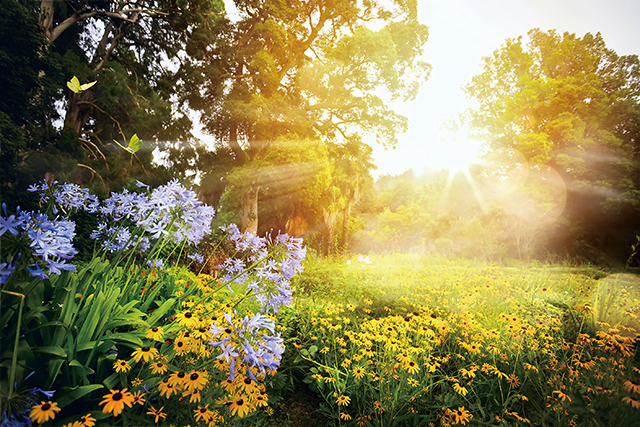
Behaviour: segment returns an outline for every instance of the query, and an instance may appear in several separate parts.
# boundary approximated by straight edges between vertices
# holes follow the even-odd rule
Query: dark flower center
[[[187,318],[191,318],[192,316],[193,315],[189,312],[185,313],[184,317]]]
[[[239,399],[236,403],[237,406],[242,406],[244,403],[243,399]]]
[[[156,366],[158,368],[162,368],[164,366],[163,363],[159,362],[158,362]]]
[[[231,334],[232,330],[231,332],[231,329],[227,328],[225,329],[225,333],[230,334]]]
[[[150,351],[150,347],[146,346],[145,346],[140,349],[144,352],[148,352]]]
[[[200,328],[199,331],[200,333],[204,333],[208,330],[205,328]]]
[[[245,384],[250,385],[252,381],[250,378],[245,378],[244,381]]]
[[[195,381],[199,378],[199,374],[197,373],[193,373],[192,375],[191,373],[190,380]]]
[[[51,404],[47,403],[45,403],[45,404],[41,406],[41,410],[43,411],[47,411],[51,408]]]
[[[207,412],[207,409],[205,408],[201,408],[199,409],[200,413],[201,413],[203,414]]]
[[[176,344],[178,347],[181,347],[185,344],[181,341],[180,341]]]
[[[119,393],[115,393],[112,397],[112,400],[117,401],[121,400],[123,397],[122,393],[121,392],[117,392]]]
[[[153,332],[157,332],[160,330],[156,327],[155,327],[153,328],[152,329]]]
[[[177,375],[177,377],[182,379],[183,378],[184,378],[186,374],[183,372],[179,372]]]

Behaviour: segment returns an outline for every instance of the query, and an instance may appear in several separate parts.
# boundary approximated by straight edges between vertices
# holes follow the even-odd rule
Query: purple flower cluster
[[[259,313],[250,317],[246,314],[244,318],[238,318],[236,311],[225,313],[224,317],[232,332],[219,341],[215,341],[215,337],[226,329],[226,325],[219,326],[214,323],[210,330],[214,337],[210,342],[211,346],[220,347],[222,352],[217,359],[224,358],[230,363],[230,379],[234,381],[236,358],[240,358],[247,366],[258,369],[264,375],[267,369],[274,370],[279,366],[285,348],[280,334],[274,335],[275,329],[275,323],[264,315]],[[251,379],[256,380],[252,370],[248,369]],[[271,331],[271,336],[266,332]]]
[[[125,250],[136,244],[143,253],[149,246],[149,239],[159,239],[163,238],[178,244],[185,240],[193,245],[199,243],[203,237],[211,232],[211,222],[215,213],[213,208],[204,204],[198,200],[194,192],[186,189],[174,179],[166,185],[158,187],[149,193],[131,193],[126,190],[121,193],[114,193],[98,207],[98,211],[102,217],[101,223],[91,236],[95,239],[101,238],[105,249],[112,251]],[[114,224],[124,219],[130,221],[140,234],[134,233],[121,225],[108,227],[108,224]]]
[[[302,238],[293,238],[285,234],[280,234],[274,239],[267,237],[260,237],[251,233],[240,233],[236,225],[232,224],[222,227],[228,237],[235,245],[238,252],[246,256],[242,258],[229,258],[221,265],[222,279],[227,282],[230,290],[230,283],[240,284],[246,286],[246,295],[259,303],[264,312],[277,312],[280,305],[288,305],[292,299],[292,294],[289,279],[303,270],[302,262],[306,255],[306,248],[302,244]]]
[[[50,184],[44,180],[38,184],[33,184],[26,191],[33,192],[38,192],[40,196],[41,205],[53,200],[53,214],[63,213],[67,213],[72,209],[84,209],[93,214],[97,210],[98,204],[98,198],[94,195],[90,195],[88,189],[84,189],[77,185],[68,183],[60,184],[56,181]]]
[[[20,212],[19,207],[17,214],[8,216],[6,212],[6,205],[3,205],[4,216],[0,217],[0,236],[4,236],[6,232],[15,240],[9,247],[21,247],[14,242],[26,241],[31,249],[31,259],[25,258],[29,261],[35,261],[26,267],[30,274],[41,279],[45,279],[49,277],[42,268],[48,269],[48,274],[60,274],[61,270],[74,271],[75,266],[66,262],[78,253],[73,247],[72,242],[75,235],[75,223],[67,220],[50,220],[47,215],[40,213]],[[0,264],[0,284],[5,284],[15,268],[14,260],[20,260],[27,255],[20,252],[10,253],[8,261]]]

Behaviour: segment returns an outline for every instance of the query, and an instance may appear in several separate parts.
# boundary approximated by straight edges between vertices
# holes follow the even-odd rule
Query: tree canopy
[[[202,76],[194,73],[190,85],[203,88],[188,95],[193,108],[202,109],[205,127],[220,143],[228,145],[234,154],[236,165],[242,167],[265,157],[273,141],[282,136],[295,136],[303,140],[319,139],[325,142],[344,143],[348,141],[359,141],[362,133],[374,133],[382,144],[394,145],[398,134],[406,129],[406,119],[392,112],[381,99],[379,91],[386,91],[393,97],[410,99],[416,95],[417,88],[428,76],[430,66],[419,59],[428,34],[427,27],[417,21],[417,1],[385,2],[344,0],[329,2],[317,0],[290,2],[272,0],[264,2],[235,1],[240,18],[236,21],[226,20],[218,42],[189,53],[201,61]],[[242,230],[258,230],[258,199],[260,180],[256,174],[246,173],[243,187]],[[372,23],[379,23],[379,30],[371,29]]]
[[[486,140],[490,151],[506,151],[520,154],[531,170],[540,171],[550,168],[557,172],[566,186],[566,204],[563,214],[564,221],[556,223],[556,250],[564,250],[573,255],[584,254],[599,247],[620,247],[638,232],[637,220],[640,216],[640,170],[639,166],[640,122],[640,63],[636,55],[620,56],[606,47],[600,34],[587,34],[581,38],[573,34],[535,29],[529,32],[526,43],[522,37],[508,40],[490,56],[484,58],[482,73],[474,77],[466,89],[467,94],[479,102],[479,107],[471,112],[471,123]],[[511,166],[518,167],[515,159]],[[613,227],[617,233],[609,232]]]

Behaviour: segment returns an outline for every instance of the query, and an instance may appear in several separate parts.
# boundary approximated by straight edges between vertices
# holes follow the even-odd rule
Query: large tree
[[[575,255],[584,255],[595,247],[610,249],[615,247],[624,248],[626,240],[639,231],[640,203],[639,145],[640,140],[640,62],[636,55],[620,56],[606,47],[600,34],[581,37],[569,33],[559,34],[552,30],[547,32],[534,29],[528,33],[527,42],[521,37],[508,40],[490,56],[483,59],[483,72],[474,77],[466,89],[468,95],[479,102],[478,108],[471,112],[472,123],[485,137],[491,151],[519,152],[532,170],[554,169],[560,176],[567,187],[564,221],[558,222],[556,249]]]
[[[394,98],[411,99],[416,95],[419,84],[426,80],[430,66],[419,60],[422,47],[427,38],[427,28],[417,21],[417,2],[413,0],[387,2],[348,0],[311,0],[288,2],[280,0],[239,0],[235,3],[240,19],[227,22],[218,42],[188,52],[200,58],[204,76],[194,75],[190,85],[202,88],[189,94],[192,107],[204,110],[203,121],[208,131],[233,151],[236,165],[247,170],[244,175],[241,229],[256,232],[258,228],[258,197],[260,186],[259,168],[253,168],[251,164],[265,157],[273,141],[286,135],[309,141],[320,139],[343,145],[360,137],[359,133],[375,133],[382,144],[393,145],[396,141],[396,135],[406,129],[406,119],[396,114],[385,105],[379,94],[386,91]]]
[[[92,0],[22,2],[2,0],[2,39],[0,43],[0,55],[9,61],[1,79],[19,83],[18,88],[25,96],[9,105],[0,104],[4,140],[18,141],[12,146],[3,144],[3,170],[26,176],[31,171],[41,178],[44,167],[62,178],[83,181],[95,179],[106,186],[105,190],[135,181],[134,177],[149,174],[153,148],[159,143],[193,142],[192,124],[184,105],[185,74],[197,72],[186,52],[193,43],[211,42],[218,31],[216,25],[224,7],[222,1],[200,0],[134,0],[123,2]],[[135,133],[145,141],[142,150],[133,156],[120,150],[112,141],[116,139],[124,144]],[[89,90],[77,94],[67,90],[65,82],[75,75],[82,83],[97,80],[98,84]],[[51,125],[63,117],[64,130],[60,131]],[[37,120],[28,116],[28,109],[38,111]],[[167,178],[145,176],[147,181]],[[9,172],[4,172],[3,181],[10,179]],[[189,165],[180,165],[184,171]]]

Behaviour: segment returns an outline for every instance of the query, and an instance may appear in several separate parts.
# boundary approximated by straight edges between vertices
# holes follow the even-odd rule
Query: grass
[[[270,399],[276,411],[262,422],[266,425],[308,425],[309,415],[317,425],[377,426],[404,425],[635,425],[640,417],[640,368],[637,341],[640,289],[637,275],[609,275],[598,268],[536,264],[503,267],[474,261],[422,257],[415,255],[392,255],[373,259],[371,264],[345,259],[330,261],[308,260],[304,274],[295,280],[295,305],[279,313],[279,323],[288,344],[283,362],[271,385]]]

